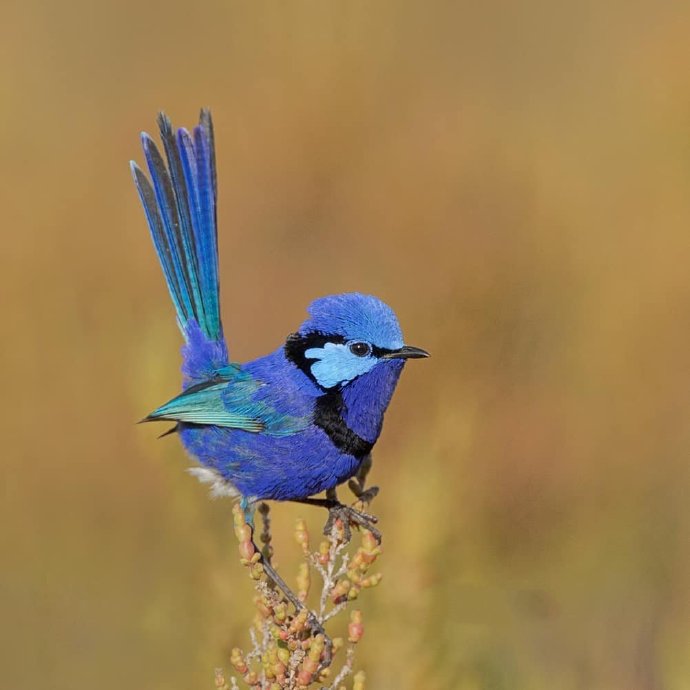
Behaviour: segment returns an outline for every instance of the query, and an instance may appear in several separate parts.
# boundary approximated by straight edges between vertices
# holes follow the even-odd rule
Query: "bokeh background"
[[[133,423],[177,391],[180,337],[126,163],[141,156],[137,136],[164,107],[177,124],[193,125],[200,105],[213,107],[220,175],[220,236],[223,318],[235,360],[249,359],[272,349],[301,321],[312,297],[348,289],[375,293],[395,306],[409,341],[432,350],[433,358],[408,366],[389,412],[372,477],[383,489],[375,504],[385,536],[384,584],[362,600],[368,631],[357,658],[374,689],[690,689],[690,39],[690,5],[679,2],[380,2],[90,1],[4,0],[0,44],[1,353],[0,672],[4,689],[209,689],[232,644],[245,644],[252,589],[236,558],[228,501],[209,501],[205,490],[184,472],[189,463],[175,439],[156,440],[160,428]],[[306,514],[315,532],[323,516],[281,504],[273,510],[278,552],[286,573],[298,557],[290,535],[297,514]]]

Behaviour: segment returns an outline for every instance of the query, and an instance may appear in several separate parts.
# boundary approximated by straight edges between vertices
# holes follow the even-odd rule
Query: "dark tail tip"
[[[172,132],[173,128],[172,122],[170,118],[166,115],[164,111],[160,111],[157,116],[157,123],[162,134],[164,134],[167,132]]]
[[[179,424],[175,424],[175,426],[174,426],[158,436],[158,440],[172,434],[178,432],[179,428]]]

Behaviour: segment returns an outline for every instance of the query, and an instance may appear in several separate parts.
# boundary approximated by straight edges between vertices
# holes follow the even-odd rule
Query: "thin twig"
[[[346,677],[352,673],[354,658],[354,645],[349,645],[347,651],[346,656],[346,660],[330,687],[323,690],[336,690]]]
[[[348,551],[349,544],[342,518],[334,520],[331,531],[315,552],[311,547],[305,520],[297,521],[295,537],[302,550],[303,558],[297,577],[296,597],[306,605],[313,582],[309,572],[319,574],[322,583],[315,594],[318,601],[316,620],[309,618],[309,609],[299,606],[280,589],[273,586],[273,579],[278,574],[266,569],[273,552],[269,507],[264,504],[257,507],[261,517],[260,548],[253,540],[254,532],[240,506],[233,511],[241,561],[255,583],[257,615],[255,623],[250,629],[251,650],[245,656],[239,648],[232,649],[230,662],[237,674],[229,686],[225,682],[218,690],[239,690],[240,684],[253,690],[296,690],[317,685],[326,690],[326,679],[331,675],[330,690],[340,690],[345,679],[353,673],[354,651],[364,631],[361,610],[351,610],[348,628],[348,644],[344,661],[335,674],[332,653],[341,648],[344,640],[337,638],[331,642],[323,626],[347,610],[363,589],[376,586],[381,576],[369,570],[381,551],[373,532],[360,528],[356,530],[362,540],[355,550]],[[363,690],[363,678],[355,674],[355,686]],[[317,623],[322,626],[317,635],[315,628]],[[284,581],[281,587],[289,587]]]

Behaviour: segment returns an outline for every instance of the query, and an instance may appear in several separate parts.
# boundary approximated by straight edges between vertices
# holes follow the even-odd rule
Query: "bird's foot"
[[[357,497],[357,502],[362,504],[366,506],[378,495],[379,491],[379,486],[373,486],[369,488],[355,493]],[[352,486],[349,487],[352,489]]]
[[[374,537],[379,544],[382,538],[378,529],[374,525],[379,521],[376,516],[338,502],[329,507],[329,516],[324,527],[324,534],[329,537],[332,533],[338,521],[342,525],[343,533],[343,542],[348,543],[351,539],[351,526],[353,525],[368,530]]]

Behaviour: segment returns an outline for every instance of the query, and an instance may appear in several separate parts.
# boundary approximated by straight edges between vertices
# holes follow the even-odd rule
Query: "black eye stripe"
[[[380,358],[395,351],[391,349],[379,347],[375,345],[372,345],[372,353],[375,357]]]
[[[297,366],[310,379],[318,386],[323,389],[312,373],[311,369],[314,359],[308,359],[305,354],[307,350],[314,348],[322,348],[328,343],[344,344],[347,341],[341,336],[315,331],[306,334],[298,333],[294,333],[288,336],[284,347],[284,351],[287,359]]]
[[[287,339],[284,348],[286,358],[299,368],[315,383],[320,386],[310,370],[314,360],[306,358],[305,353],[308,349],[315,348],[323,348],[327,343],[344,344],[348,341],[343,336],[335,334],[327,334],[322,332],[315,331],[307,333],[292,333]],[[389,349],[363,343],[370,346],[370,352],[374,357],[379,358],[394,351]]]

